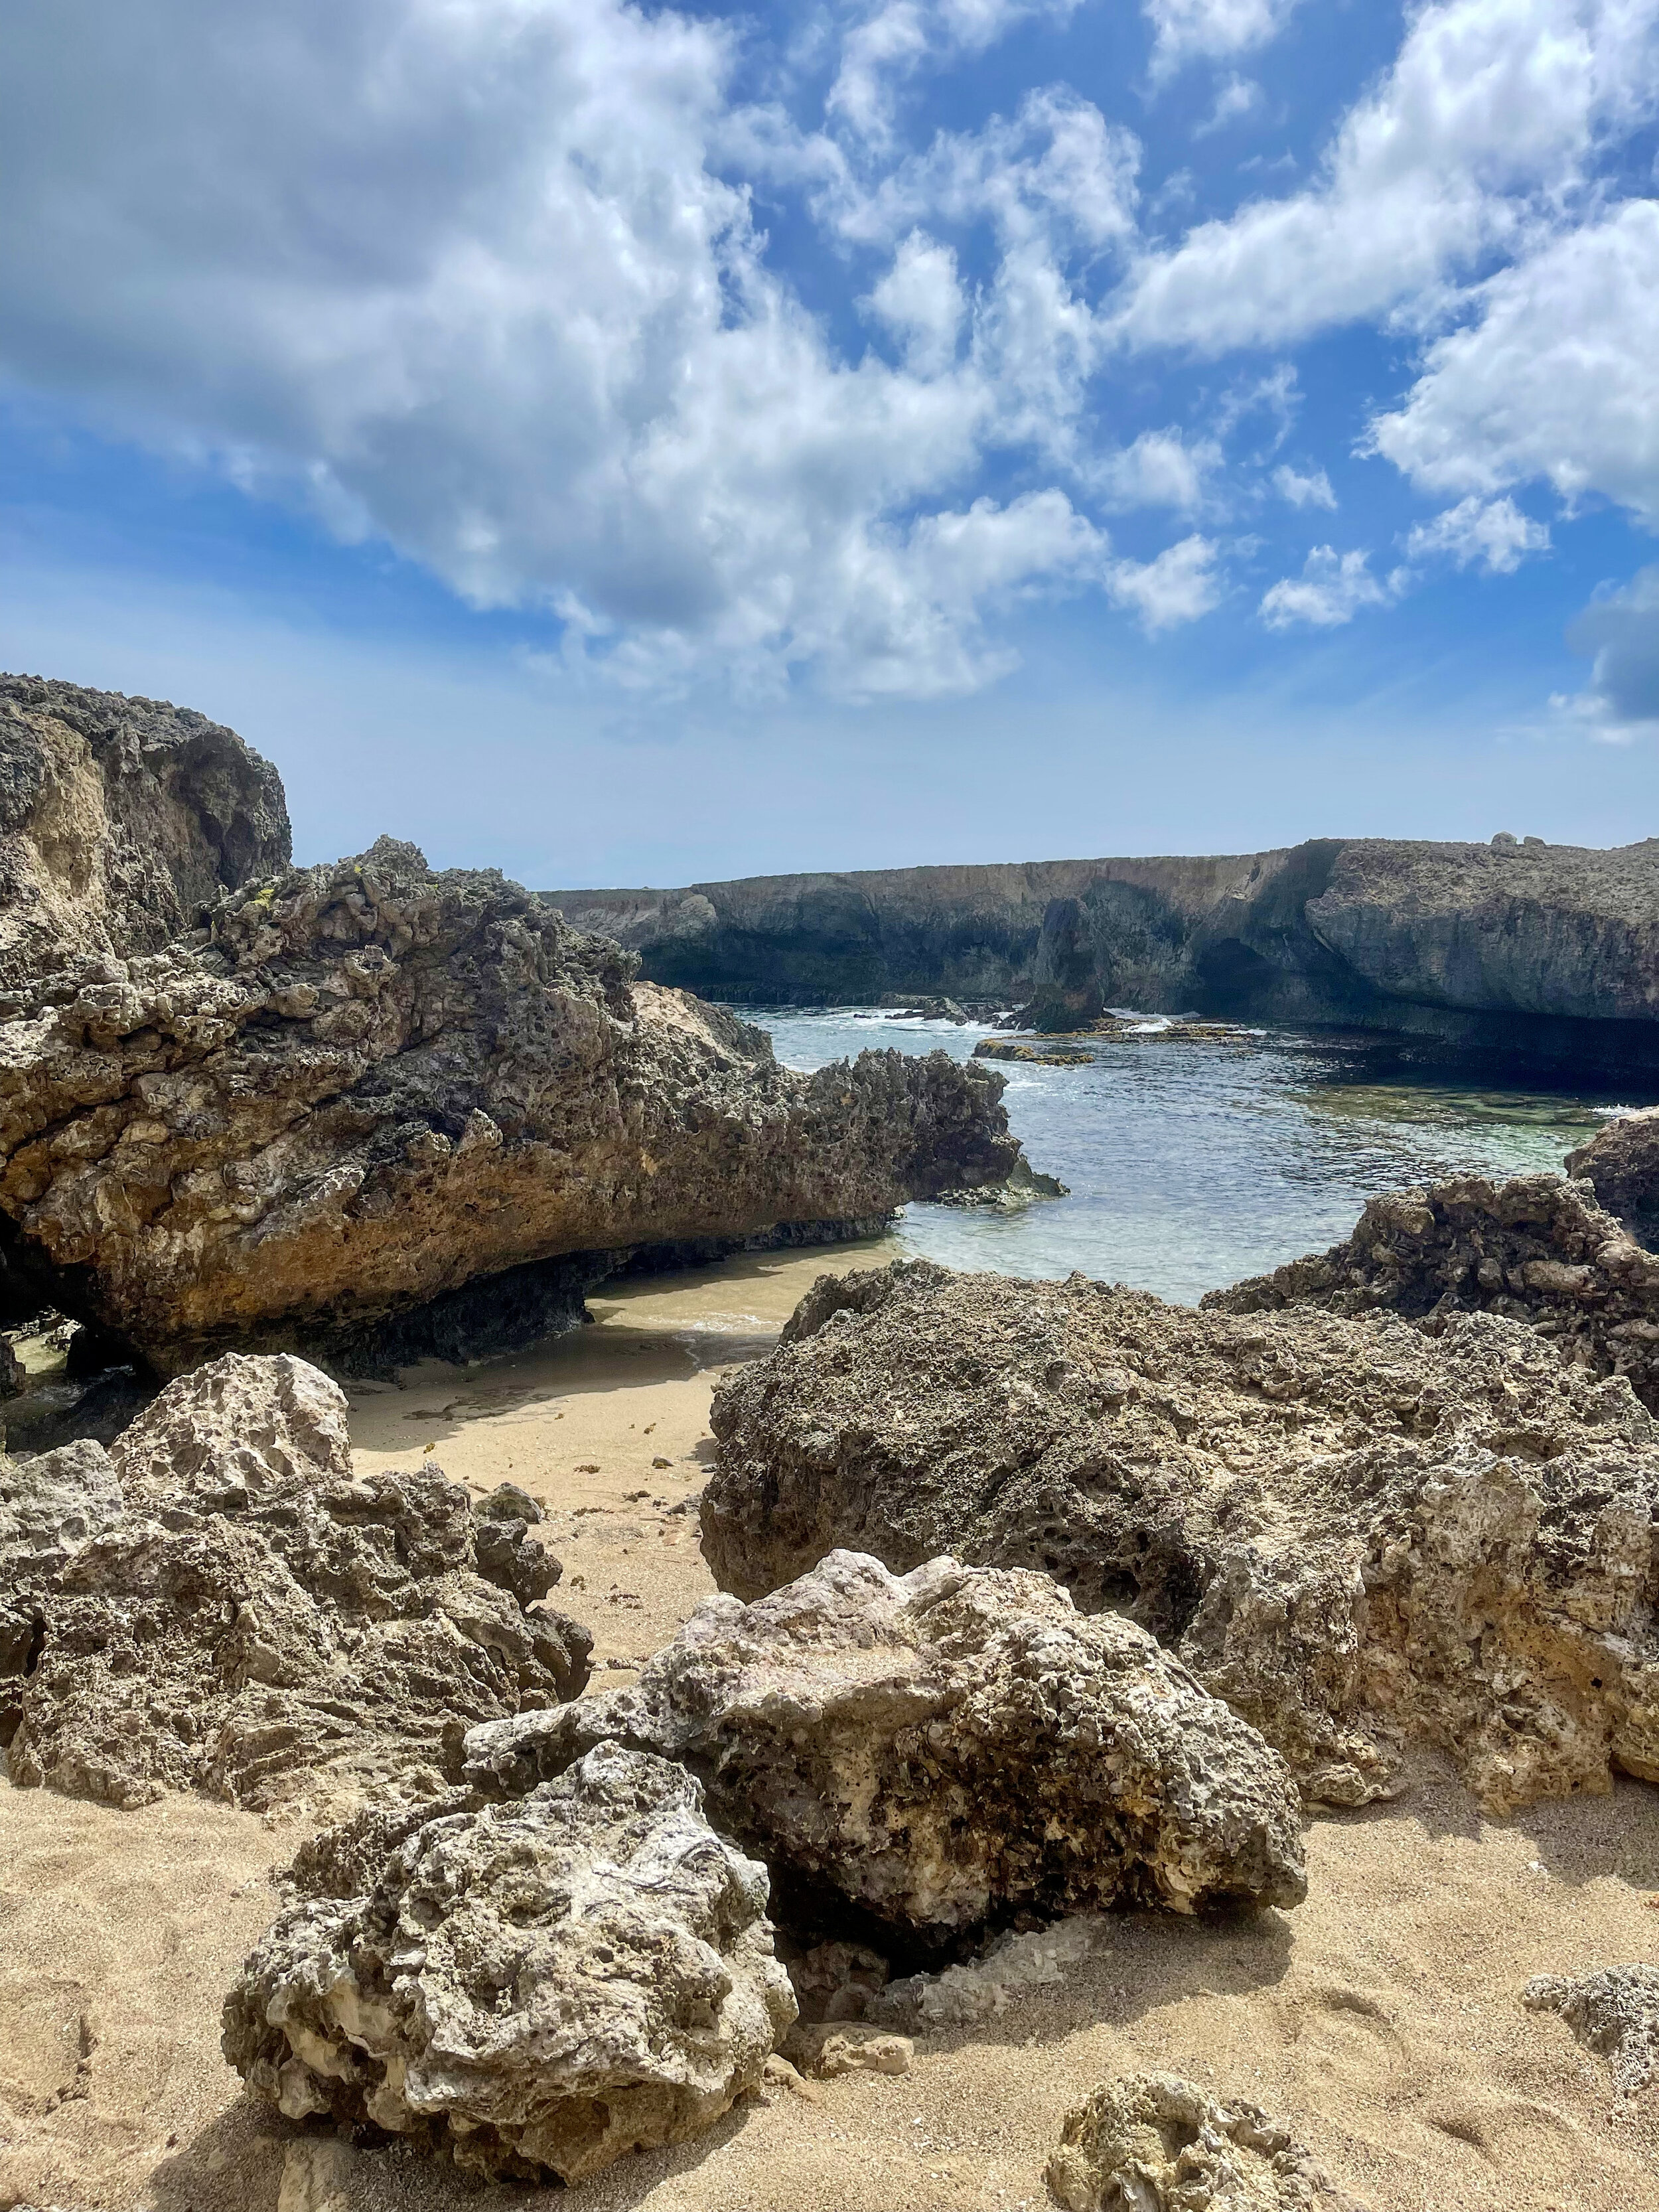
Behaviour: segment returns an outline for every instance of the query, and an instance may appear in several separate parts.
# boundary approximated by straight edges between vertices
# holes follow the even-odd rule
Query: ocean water
[[[1408,1066],[1395,1048],[1281,1030],[1243,1031],[1237,1041],[1158,1042],[1163,1022],[1146,1017],[1141,1042],[1091,1039],[1086,1067],[1005,1065],[1008,1118],[1034,1167],[1060,1177],[1072,1194],[1010,1217],[916,1203],[905,1209],[897,1232],[904,1249],[952,1266],[1043,1278],[1079,1271],[1183,1301],[1341,1240],[1370,1195],[1468,1172],[1496,1176],[1561,1170],[1565,1156],[1620,1109],[1659,1103],[1659,1091],[1510,1088],[1444,1068]],[[873,1046],[967,1058],[989,1030],[850,1010],[739,1010],[769,1031],[781,1061],[805,1071]]]

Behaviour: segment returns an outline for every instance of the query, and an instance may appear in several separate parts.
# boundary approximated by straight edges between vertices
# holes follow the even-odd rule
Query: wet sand
[[[1100,1923],[1091,1952],[1056,1984],[1014,1995],[1000,2018],[922,2038],[908,2077],[857,2076],[748,2100],[698,2142],[626,2160],[580,2192],[471,2188],[445,2166],[397,2148],[335,2154],[242,2093],[217,2052],[219,2000],[274,1907],[267,1875],[292,1856],[296,1831],[185,1799],[125,1814],[0,1784],[0,2206],[58,2204],[82,2212],[1035,2212],[1048,2203],[1042,2170],[1066,2108],[1103,2077],[1139,2066],[1168,2066],[1255,2099],[1287,2119],[1342,2184],[1381,2212],[1659,2212],[1659,2091],[1617,2106],[1606,2064],[1518,2000],[1527,1977],[1653,1958],[1659,1929],[1659,1795],[1642,1785],[1487,1823],[1445,1770],[1425,1765],[1403,1804],[1315,1824],[1309,1834],[1310,1899],[1296,1911],[1215,1924],[1139,1917]],[[365,1470],[432,1459],[478,1489],[510,1478],[544,1502],[566,1578],[554,1595],[595,1631],[598,1688],[623,1678],[713,1587],[697,1550],[694,1500],[706,1475],[708,1398],[719,1373],[760,1353],[815,1275],[888,1256],[869,1247],[744,1260],[692,1276],[641,1279],[593,1299],[597,1325],[518,1359],[411,1374],[406,1389],[355,1392],[353,1435]]]

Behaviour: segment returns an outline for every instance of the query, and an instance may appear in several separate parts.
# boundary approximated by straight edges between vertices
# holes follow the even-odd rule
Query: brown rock
[[[1137,2074],[1103,2085],[1067,2116],[1059,2146],[1048,2167],[1049,2190],[1065,2212],[1364,2212],[1315,2163],[1285,2126],[1244,2100],[1224,2096],[1170,2074]]]

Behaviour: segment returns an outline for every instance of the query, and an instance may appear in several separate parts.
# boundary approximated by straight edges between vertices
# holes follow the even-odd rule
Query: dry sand
[[[1659,1929],[1659,1794],[1641,1785],[1488,1824],[1448,1772],[1428,1766],[1403,1805],[1317,1823],[1309,1833],[1310,1900],[1295,1912],[1220,1926],[1140,1917],[1101,1923],[1091,1954],[1056,1985],[1018,1995],[998,2020],[921,2039],[908,2077],[858,2076],[749,2100],[698,2143],[629,2160],[580,2192],[478,2189],[410,2153],[324,2149],[240,2091],[217,2052],[219,1999],[273,1909],[267,1875],[292,1855],[296,1832],[186,1799],[123,1814],[0,1784],[0,2203],[197,2212],[545,2212],[572,2202],[608,2212],[1034,2212],[1046,2203],[1042,2169],[1067,2106],[1103,2077],[1139,2065],[1170,2066],[1286,2116],[1334,2175],[1378,2212],[1659,2212],[1659,2089],[1618,2108],[1605,2063],[1581,2051],[1559,2020],[1521,2008],[1527,1978],[1654,1957]],[[688,1511],[705,1474],[708,1394],[720,1370],[759,1352],[815,1273],[886,1255],[877,1247],[731,1263],[698,1276],[641,1281],[592,1301],[601,1323],[532,1356],[467,1370],[421,1370],[405,1389],[358,1393],[353,1425],[362,1467],[404,1466],[425,1454],[478,1488],[511,1477],[545,1503],[567,1576],[556,1596],[595,1631],[598,1687],[624,1678],[710,1588]]]

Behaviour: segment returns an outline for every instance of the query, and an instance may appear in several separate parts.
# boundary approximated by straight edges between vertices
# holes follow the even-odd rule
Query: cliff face
[[[663,892],[553,892],[548,897],[579,926],[606,933],[640,953],[643,973],[744,1003],[866,1001],[899,993],[1028,1003],[1036,1026],[1070,1028],[1113,1005],[1351,1025],[1566,1063],[1659,1067],[1659,839],[1607,852],[1499,839],[1489,845],[1331,839],[1261,854],[1206,859],[1115,860],[763,878]]]
[[[231,1346],[313,1349],[358,1363],[520,1342],[579,1314],[580,1291],[641,1247],[876,1224],[903,1199],[1004,1178],[1020,1157],[1000,1104],[1003,1078],[980,1066],[873,1052],[805,1077],[778,1066],[763,1034],[678,992],[632,982],[634,960],[492,872],[431,873],[415,848],[385,839],[357,860],[289,872],[221,900],[206,930],[159,953],[82,960],[37,981],[0,1034],[0,1222],[15,1271],[31,1267],[50,1302],[117,1332],[165,1372]]]
[[[198,909],[248,878],[286,866],[291,854],[289,818],[277,772],[231,731],[172,705],[27,677],[0,675],[0,994],[75,955],[155,951],[195,924]]]

